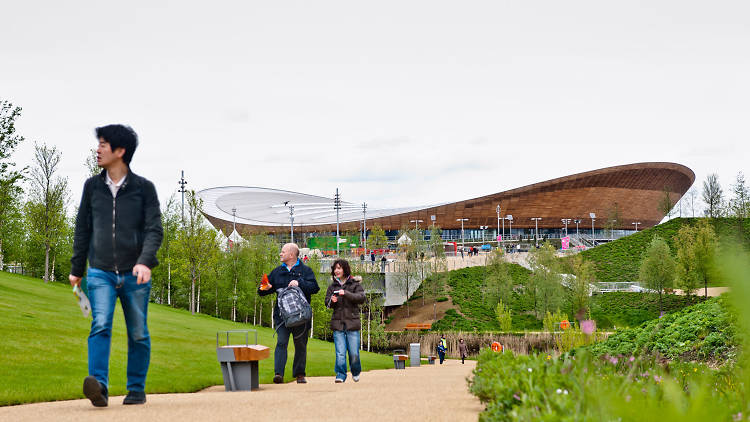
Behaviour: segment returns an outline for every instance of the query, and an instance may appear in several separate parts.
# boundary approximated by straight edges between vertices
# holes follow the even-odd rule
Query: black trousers
[[[444,364],[443,363],[445,357],[445,353],[443,352],[438,352],[440,364]]]
[[[295,350],[293,361],[293,377],[306,376],[306,349],[309,333],[309,324],[302,325],[297,327],[288,328],[282,323],[277,326],[276,336],[277,334],[277,342],[274,354],[274,368],[275,374],[279,374],[283,376],[287,360],[287,353],[289,338],[291,334]],[[275,318],[274,323],[278,322]]]

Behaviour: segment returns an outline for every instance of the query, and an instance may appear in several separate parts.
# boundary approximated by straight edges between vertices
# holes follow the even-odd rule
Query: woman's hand
[[[338,299],[337,295],[333,295],[332,297],[331,295],[331,302],[335,303],[339,300]]]

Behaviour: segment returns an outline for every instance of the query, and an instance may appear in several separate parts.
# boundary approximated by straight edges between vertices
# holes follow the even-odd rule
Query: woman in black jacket
[[[335,366],[336,377],[335,382],[342,383],[346,380],[347,372],[346,356],[348,351],[349,361],[353,381],[358,382],[361,371],[361,365],[359,355],[361,322],[359,305],[365,301],[365,292],[360,283],[361,278],[352,277],[349,263],[342,259],[336,259],[331,266],[332,282],[329,286],[326,293],[326,306],[333,309],[330,325],[333,333],[336,357]]]

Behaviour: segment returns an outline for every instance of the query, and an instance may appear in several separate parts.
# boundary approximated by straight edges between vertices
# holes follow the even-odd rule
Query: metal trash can
[[[405,350],[401,349],[395,349],[393,353],[393,355],[394,365],[395,369],[405,369]]]
[[[217,357],[221,367],[226,392],[227,391],[247,391],[259,389],[259,360],[268,358],[270,354],[268,347],[257,344],[257,330],[231,330],[229,331],[217,332]],[[245,344],[237,345],[230,345],[229,338],[230,333],[245,333]],[[219,345],[219,338],[220,334],[226,334],[226,343],[223,347]],[[255,332],[255,344],[249,344],[249,331]]]
[[[415,367],[421,366],[420,365],[421,358],[420,347],[420,343],[410,343],[410,366]]]

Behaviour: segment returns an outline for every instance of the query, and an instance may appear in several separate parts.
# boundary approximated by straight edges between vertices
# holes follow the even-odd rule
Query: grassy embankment
[[[498,331],[500,327],[496,319],[493,304],[484,300],[481,289],[485,273],[485,267],[470,267],[449,272],[448,282],[450,289],[449,294],[457,308],[448,310],[445,316],[433,325],[433,330],[464,331]],[[659,316],[658,294],[619,292],[592,296],[591,301],[591,317],[597,321],[597,327],[603,328],[635,326]],[[533,315],[533,302],[529,296],[513,292],[511,302],[513,330],[541,330],[542,322]],[[663,295],[662,300],[663,311],[672,312],[700,301],[699,297],[690,297],[671,295]],[[531,272],[517,264],[508,264],[515,284],[525,284]],[[575,311],[568,309],[563,309],[571,319]],[[431,283],[429,277],[425,283]]]
[[[676,256],[676,247],[674,238],[680,228],[686,224],[695,225],[699,218],[675,218],[664,223],[598,247],[581,252],[583,259],[594,262],[596,277],[600,282],[626,282],[638,280],[638,273],[643,251],[645,251],[654,236],[658,235],[666,241],[673,255]],[[745,219],[742,227],[736,218],[717,218],[715,219],[708,219],[720,240],[719,245],[720,249],[732,248],[737,241],[750,248],[750,219]],[[726,285],[722,280],[709,280],[709,287]]]
[[[57,283],[45,284],[37,279],[0,272],[0,333],[2,356],[0,367],[0,405],[82,398],[81,382],[87,374],[87,340],[91,319],[82,317],[69,286]],[[214,385],[223,384],[220,368],[216,358],[216,333],[220,331],[257,328],[248,324],[236,323],[203,315],[191,315],[189,312],[151,303],[149,307],[149,329],[152,341],[151,363],[146,388],[148,393],[192,392]],[[122,312],[118,303],[115,313],[110,368],[110,395],[125,395],[127,351],[127,340]],[[335,356],[333,344],[311,339],[308,345],[307,376],[332,376]],[[260,383],[270,383],[273,376],[273,348],[276,341],[270,328],[258,328],[259,343],[271,347],[271,357],[260,364]],[[390,356],[361,352],[364,370],[390,368],[393,364]],[[290,340],[286,376],[287,380],[291,380],[293,347]],[[241,342],[238,335],[232,343]]]

